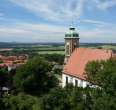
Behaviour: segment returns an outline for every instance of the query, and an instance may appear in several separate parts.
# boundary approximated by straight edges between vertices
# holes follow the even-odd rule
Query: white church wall
[[[62,76],[62,87],[65,87],[66,85],[66,78],[68,78],[68,83],[71,83],[75,86],[81,87],[85,88],[88,84],[89,86],[89,82],[86,81],[72,76],[68,75],[63,73]],[[76,86],[76,82],[77,80],[77,84]]]

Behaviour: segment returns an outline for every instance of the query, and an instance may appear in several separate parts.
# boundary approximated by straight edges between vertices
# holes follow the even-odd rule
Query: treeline
[[[0,101],[0,109],[3,110],[116,110],[116,63],[116,59],[110,59],[106,61],[97,61],[89,62],[87,65],[85,70],[86,70],[85,74],[86,74],[88,80],[92,83],[99,86],[96,88],[90,88],[89,86],[85,88],[73,87],[71,83],[64,88],[62,88],[59,84],[60,82],[56,76],[62,72],[60,70],[57,74],[53,69],[54,64],[40,57],[34,57],[33,59],[29,60],[26,64],[21,67],[17,69],[16,74],[14,75],[12,80],[14,88],[9,95],[5,94],[4,95]]]
[[[29,55],[30,59],[31,58],[40,54],[42,53],[40,52],[46,52],[47,53],[48,51],[48,54],[50,50],[51,51],[56,52],[56,55],[58,50],[60,52],[61,50],[61,52],[65,50],[62,48],[57,47],[59,48],[55,47],[52,48],[51,46],[51,48],[47,47],[46,48],[42,47],[37,48],[39,47],[28,48],[30,47],[26,48],[19,48],[13,49],[10,51],[0,51],[0,55],[7,56],[11,56],[15,55],[15,56],[23,54],[25,54]],[[59,55],[60,57],[60,54]]]
[[[60,54],[42,54],[41,56],[41,54],[38,56],[42,57],[50,62],[54,62],[60,65],[63,65],[64,61],[64,55]]]

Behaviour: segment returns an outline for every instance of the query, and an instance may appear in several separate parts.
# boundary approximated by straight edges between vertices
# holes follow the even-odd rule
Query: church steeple
[[[69,57],[70,57],[72,53],[75,49],[75,48],[79,47],[79,34],[78,34],[73,26],[72,25],[69,29],[69,33],[68,31],[65,35],[65,39],[64,37],[65,41],[65,64],[67,62]]]

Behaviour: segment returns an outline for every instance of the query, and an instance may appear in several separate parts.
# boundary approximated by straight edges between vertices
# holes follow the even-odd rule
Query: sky
[[[80,36],[80,42],[88,42],[97,43],[95,42],[104,43],[116,43],[116,0],[0,0],[0,42],[64,42],[64,38],[65,32],[67,32],[71,24],[72,25],[76,28],[76,29]]]

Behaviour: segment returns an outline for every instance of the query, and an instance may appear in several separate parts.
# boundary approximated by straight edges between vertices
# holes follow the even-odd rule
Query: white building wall
[[[78,84],[77,86],[80,87],[84,87],[82,88],[88,87],[86,86],[90,84],[90,83],[84,80],[74,77],[73,77],[69,75],[67,75],[63,73],[62,76],[62,87],[65,87],[66,85],[66,77],[68,77],[68,83],[72,83],[75,87],[75,80],[77,80]]]

